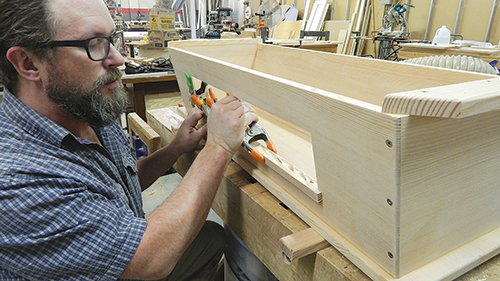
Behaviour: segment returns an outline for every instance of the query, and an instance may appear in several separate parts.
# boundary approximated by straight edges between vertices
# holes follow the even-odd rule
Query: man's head
[[[6,57],[7,50],[13,46],[20,46],[25,47],[41,57],[46,57],[48,60],[53,58],[52,49],[40,48],[38,44],[48,42],[56,36],[57,28],[56,20],[52,16],[50,12],[46,1],[20,0],[16,1],[8,0],[0,0],[0,5],[2,11],[0,14],[0,40],[0,83],[2,83],[9,89],[13,90],[18,80],[18,73]]]
[[[11,17],[22,23],[11,27],[3,20],[10,17],[5,14],[0,14],[0,28],[5,28],[7,33],[2,40],[0,66],[8,65],[8,72],[1,72],[0,78],[10,90],[17,91],[22,83],[35,85],[39,92],[45,95],[62,110],[95,127],[101,127],[115,120],[124,110],[127,103],[127,97],[119,81],[122,73],[116,68],[123,64],[123,58],[110,43],[114,37],[114,24],[102,0],[47,0],[43,1],[21,0],[31,10],[40,10],[37,20],[31,20],[28,25],[17,17],[25,18],[22,7],[10,0],[0,0],[0,5],[6,4]],[[35,9],[32,2],[37,2]],[[96,51],[95,42],[99,43]],[[41,23],[46,26],[40,28]]]

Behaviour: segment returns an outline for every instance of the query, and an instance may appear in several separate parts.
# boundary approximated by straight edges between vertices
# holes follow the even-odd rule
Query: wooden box
[[[243,152],[236,155],[234,160],[374,280],[446,280],[456,277],[498,253],[500,245],[500,113],[500,77],[429,67],[260,44],[256,39],[235,40],[194,40],[171,43],[169,49],[184,100],[189,105],[189,96],[184,72],[221,90],[249,102],[259,109],[260,121],[276,144],[277,156],[259,147],[266,156],[266,164],[260,165]]]

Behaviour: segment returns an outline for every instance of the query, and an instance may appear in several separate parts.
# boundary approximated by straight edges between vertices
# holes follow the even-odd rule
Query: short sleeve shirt
[[[136,160],[131,151],[128,140],[118,123],[96,130],[102,146],[77,137],[64,128],[23,103],[6,89],[0,109],[0,280],[116,280],[135,253],[146,226],[142,206],[140,185],[137,176]]]

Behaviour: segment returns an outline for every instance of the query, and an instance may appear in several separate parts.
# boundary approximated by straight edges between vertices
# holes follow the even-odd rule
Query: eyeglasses
[[[101,61],[105,60],[108,56],[110,51],[110,45],[112,44],[118,49],[122,49],[123,39],[123,34],[121,31],[117,31],[110,36],[95,36],[87,39],[79,40],[54,40],[42,45],[42,47],[47,47],[51,48],[58,47],[81,47],[85,48],[88,56],[90,60],[95,61]]]

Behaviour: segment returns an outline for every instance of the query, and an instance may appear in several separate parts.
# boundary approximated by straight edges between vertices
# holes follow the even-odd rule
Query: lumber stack
[[[351,23],[344,42],[342,52],[339,53],[356,56],[360,56],[361,55],[365,45],[365,40],[360,37],[367,36],[370,19],[373,12],[373,0],[358,0],[355,7],[351,20]]]

